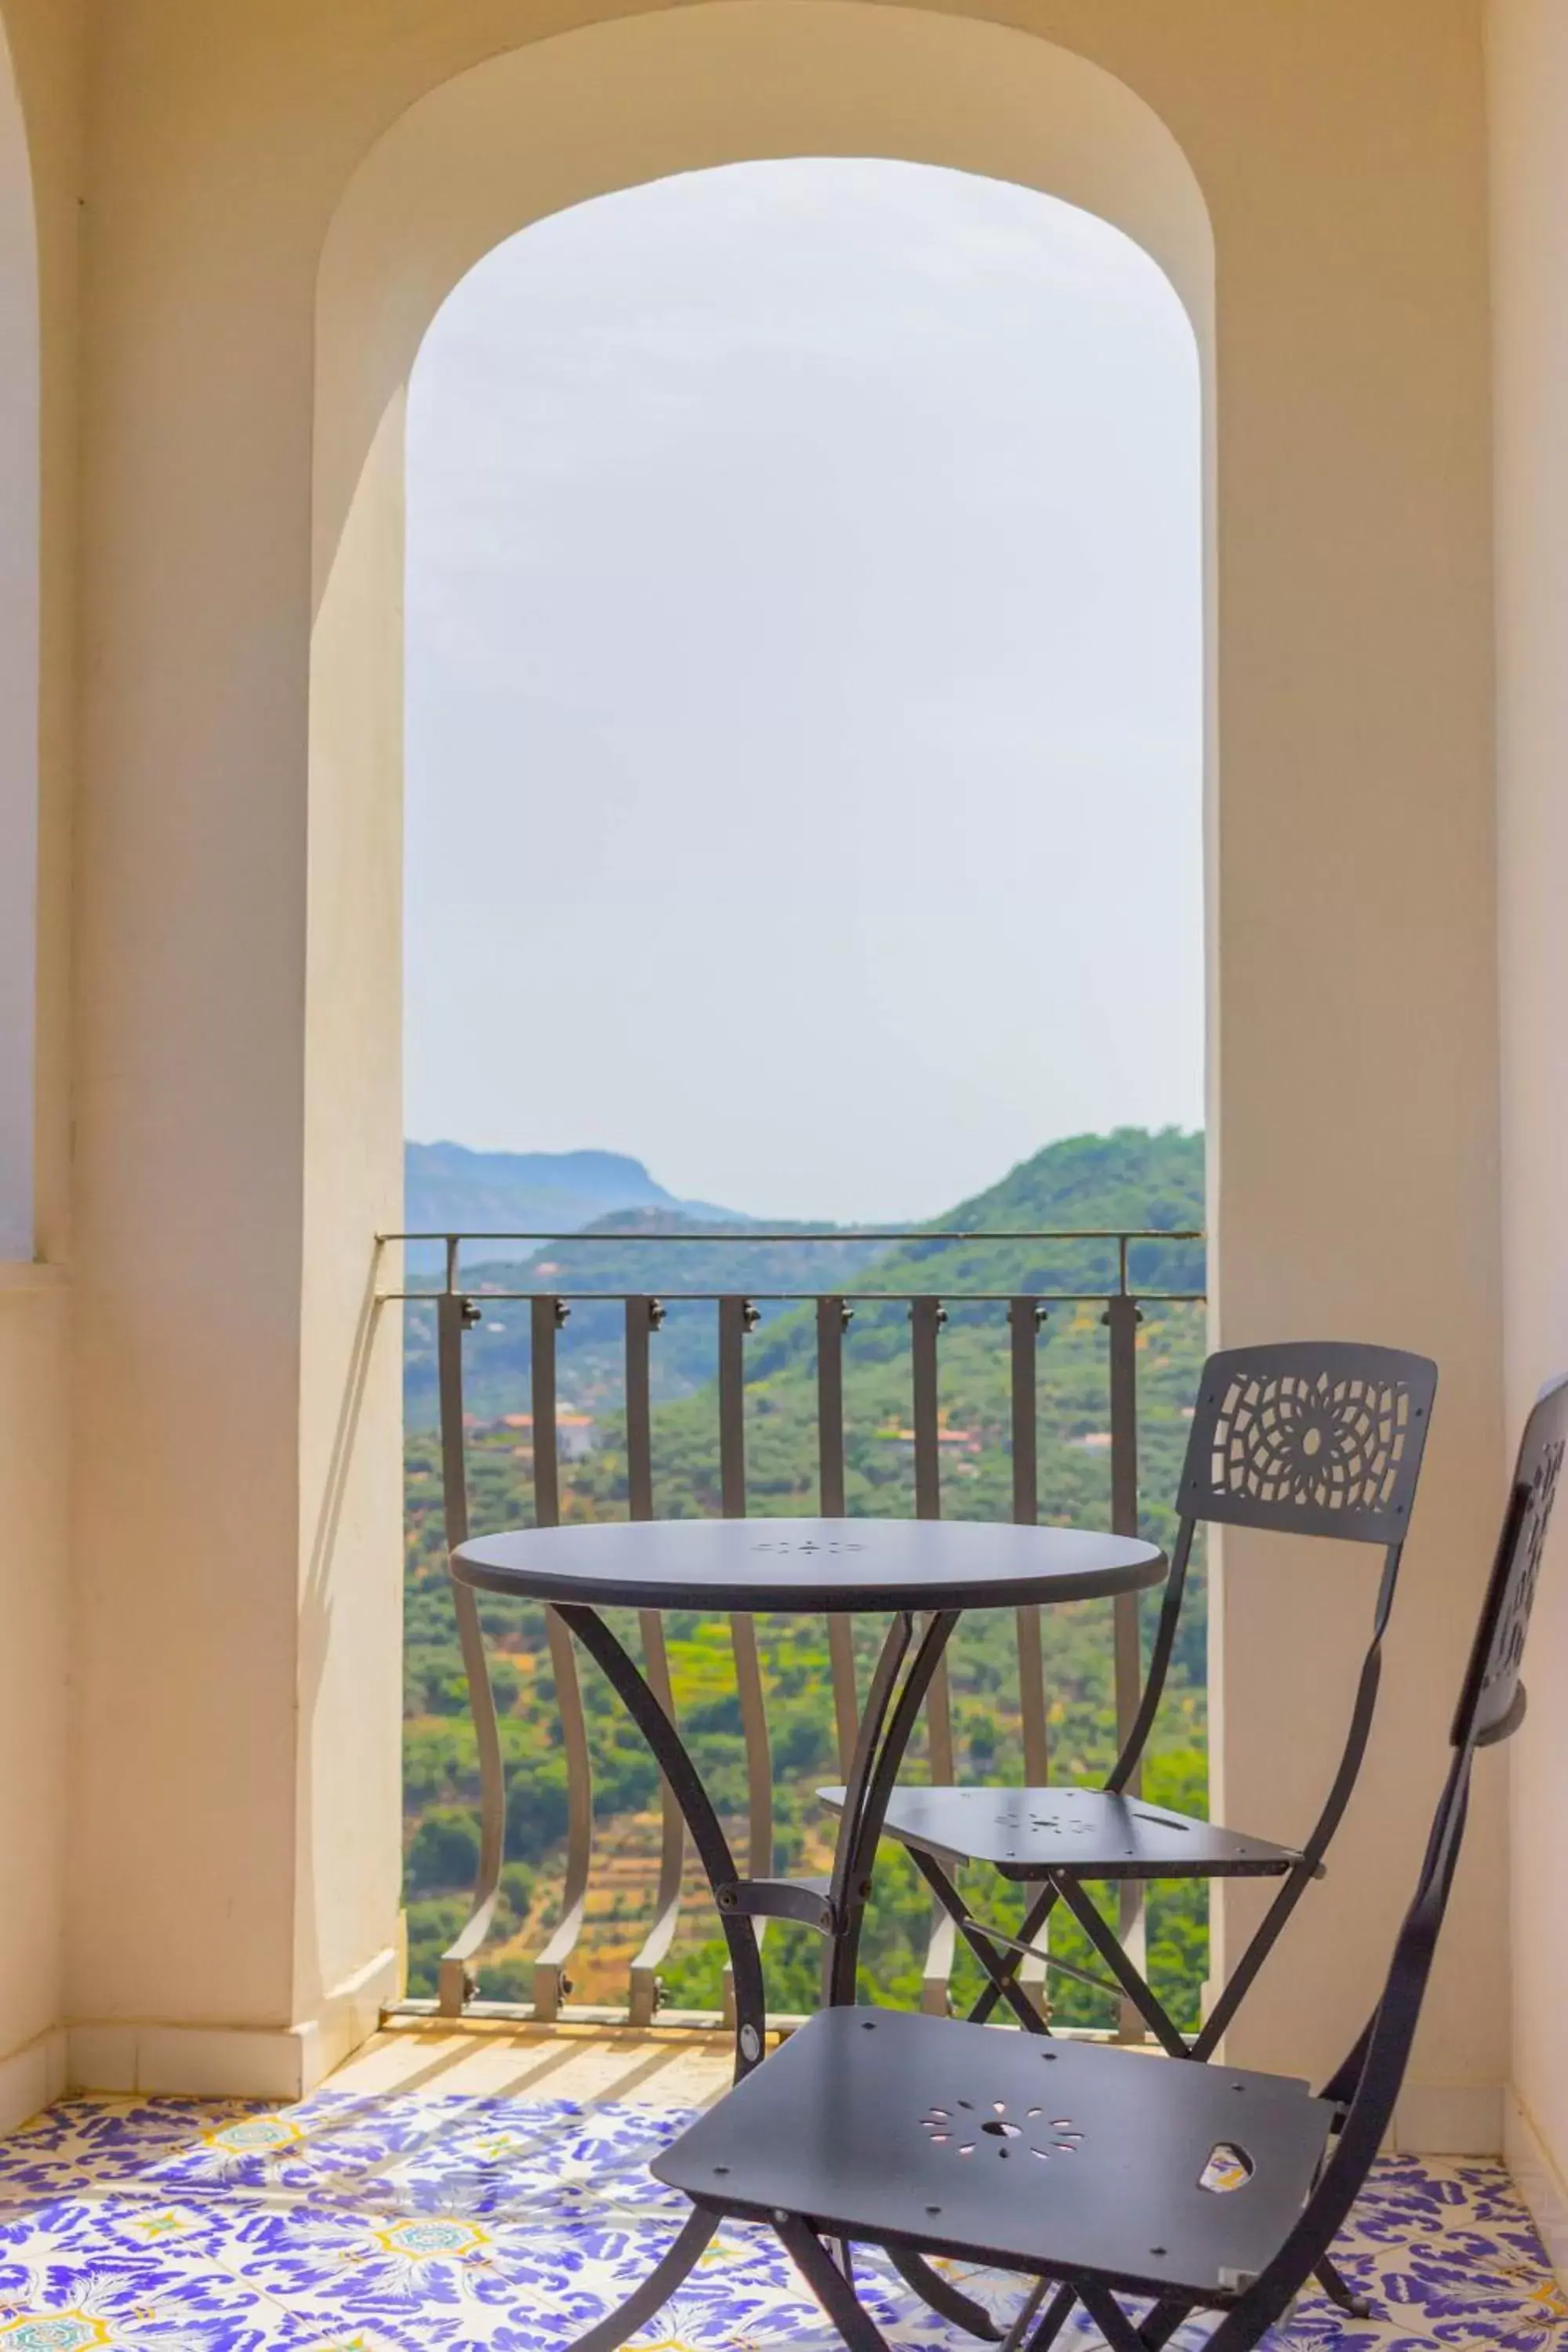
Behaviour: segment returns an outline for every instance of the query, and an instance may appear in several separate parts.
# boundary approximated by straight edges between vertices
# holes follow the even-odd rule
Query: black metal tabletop
[[[1155,1546],[1138,1539],[1071,1528],[977,1522],[754,1517],[582,1524],[470,1538],[450,1556],[453,1578],[472,1587],[566,1604],[792,1612],[941,1611],[1063,1601],[1136,1591],[1162,1581],[1165,1558]]]

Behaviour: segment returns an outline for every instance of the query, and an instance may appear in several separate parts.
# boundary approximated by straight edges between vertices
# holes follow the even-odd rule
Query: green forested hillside
[[[1202,1139],[1126,1130],[1054,1145],[935,1223],[997,1239],[915,1242],[874,1252],[857,1241],[858,1267],[787,1279],[745,1268],[680,1281],[679,1264],[628,1280],[629,1250],[606,1254],[614,1286],[939,1292],[952,1302],[940,1351],[945,1512],[977,1518],[1010,1512],[1008,1338],[1004,1306],[963,1304],[959,1293],[1091,1293],[1115,1286],[1115,1247],[1092,1241],[1041,1245],[1001,1237],[1020,1228],[1196,1227],[1202,1223]],[[419,1990],[457,1919],[475,1853],[473,1747],[444,1570],[435,1434],[412,1427],[408,1442],[407,1769],[411,1953]],[[526,1996],[526,1961],[549,1923],[566,1797],[540,1612],[495,1601],[485,1608],[496,1658],[510,1793],[508,1909],[485,1990]],[[651,1899],[657,1775],[595,1671],[584,1668],[595,1766],[595,1817],[611,1858],[577,1978],[583,1998],[617,1999]],[[1105,1336],[1095,1304],[1052,1305],[1037,1346],[1041,1517],[1103,1526],[1110,1504]],[[1140,1458],[1144,1525],[1164,1538],[1205,1329],[1201,1307],[1159,1304],[1152,1293],[1202,1289],[1202,1244],[1154,1240],[1133,1248],[1129,1280],[1145,1297],[1140,1340]],[[771,1305],[747,1346],[748,1500],[752,1512],[806,1514],[816,1507],[815,1339],[811,1308]],[[859,1302],[845,1346],[847,1500],[850,1513],[908,1514],[913,1507],[908,1307]],[[822,1855],[829,1829],[813,1791],[835,1772],[825,1626],[763,1622],[782,1868]],[[1053,1770],[1065,1779],[1102,1771],[1112,1746],[1109,1604],[1089,1604],[1047,1617]],[[1022,1771],[1011,1618],[975,1615],[963,1626],[952,1659],[960,1777],[1016,1777]],[[745,1771],[726,1626],[692,1617],[670,1622],[676,1700],[684,1732],[740,1831]],[[531,1455],[500,1415],[527,1410],[527,1363],[512,1349],[471,1394],[470,1477],[475,1528],[527,1523],[531,1514]],[[718,1511],[717,1410],[711,1385],[688,1382],[655,1408],[656,1508],[665,1516]],[[1205,1615],[1201,1576],[1188,1612],[1147,1787],[1155,1801],[1203,1806]],[[880,1865],[865,1968],[882,1998],[916,1999],[929,1906],[909,1866],[891,1854]],[[594,1341],[600,1352],[594,1451],[562,1469],[564,1515],[594,1518],[625,1513],[626,1467],[613,1320]],[[1181,2011],[1194,2014],[1206,1938],[1200,1895],[1156,1889],[1151,1938],[1156,1979]],[[719,1948],[694,1892],[689,1932],[665,1972],[673,2003],[708,2006],[717,2000]],[[782,2009],[810,2005],[817,1944],[806,1932],[772,1930],[766,1947],[773,1998]],[[1058,2014],[1084,2022],[1108,2021],[1100,1996],[1058,1979]],[[710,1346],[712,1307],[673,1308],[655,1354],[682,1312]],[[881,1629],[860,1628],[864,1667]],[[578,1287],[551,1267],[538,1286]],[[562,1388],[574,1391],[563,1345]],[[525,1339],[526,1307],[510,1310]]]

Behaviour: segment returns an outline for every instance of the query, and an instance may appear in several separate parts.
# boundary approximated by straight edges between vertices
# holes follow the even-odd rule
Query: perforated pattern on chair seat
[[[957,2258],[1106,2275],[1212,2295],[1237,2275],[1262,2269],[1301,2210],[1335,2111],[1299,2082],[891,2011],[845,2008],[821,2012],[652,2163],[656,2176],[701,2204],[764,2218],[778,2210],[809,2216],[821,2231],[861,2240],[901,2239]]]

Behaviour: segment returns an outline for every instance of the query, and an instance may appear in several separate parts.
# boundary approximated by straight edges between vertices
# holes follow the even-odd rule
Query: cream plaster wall
[[[0,591],[6,644],[0,650],[0,836],[8,860],[0,896],[31,898],[37,924],[14,1013],[27,1032],[0,1052],[5,1084],[26,1094],[16,1119],[3,1121],[7,1145],[29,1150],[32,1169],[12,1195],[29,1202],[37,1265],[22,1234],[20,1261],[0,1265],[0,2126],[29,2112],[58,2080],[62,1916],[65,1875],[68,1654],[69,1289],[64,1263],[68,1250],[68,924],[75,507],[74,352],[79,190],[81,12],[72,0],[7,0],[0,15]]]
[[[238,2065],[226,2027],[276,2040],[339,2003],[351,2021],[394,1930],[397,1738],[394,1340],[365,1318],[369,1234],[396,1206],[396,728],[384,715],[398,654],[385,584],[395,571],[395,399],[357,415],[329,394],[315,442],[318,268],[351,181],[406,110],[465,70],[586,22],[591,9],[531,0],[119,0],[95,14],[89,89],[82,490],[84,713],[77,900],[78,1639],[69,2004],[75,2018],[142,2035],[150,2021],[213,2028],[204,2063]],[[1215,1172],[1224,1336],[1336,1329],[1427,1349],[1445,1379],[1376,1752],[1333,1868],[1237,2034],[1237,2053],[1317,2070],[1338,2056],[1370,1995],[1415,1855],[1495,1500],[1500,1444],[1487,290],[1480,0],[1016,0],[956,44],[946,15],[868,6],[863,37],[832,0],[735,1],[619,18],[600,54],[643,59],[635,121],[596,109],[595,81],[527,152],[504,110],[478,158],[436,142],[390,276],[347,272],[344,298],[399,334],[475,255],[468,189],[489,173],[496,236],[549,200],[728,155],[845,144],[1017,171],[1031,135],[984,57],[1003,21],[1100,65],[1163,121],[1201,191],[1215,234]],[[1349,1679],[1366,1588],[1357,1562],[1299,1579],[1256,1548],[1232,1547],[1218,1617],[1221,1780],[1233,1811],[1285,1832],[1305,1822],[1338,1736],[1299,1675]],[[1418,2063],[1417,2137],[1492,2142],[1504,2058],[1500,1788],[1494,1772],[1477,1799],[1475,1847]],[[794,60],[779,94],[738,76],[728,28],[742,15]],[[386,780],[373,793],[355,716],[355,675]],[[1059,123],[1032,165],[1047,186],[1069,152]],[[1193,216],[1184,172],[1165,189]]]
[[[6,357],[0,377],[0,1260],[31,1257],[33,1234],[33,1156],[37,853],[37,730],[39,621],[39,320],[37,236],[27,133],[4,28],[0,24],[0,350]]]
[[[1555,0],[1494,0],[1489,23],[1497,366],[1500,918],[1502,1025],[1504,1257],[1509,1411],[1517,1422],[1542,1380],[1568,1360],[1568,1229],[1563,1212],[1568,1165],[1568,15]],[[1568,1948],[1568,1848],[1562,1796],[1568,1784],[1568,1721],[1551,1685],[1568,1672],[1568,1543],[1559,1539],[1538,1600],[1529,1682],[1538,1699],[1513,1747],[1514,2089],[1521,2105],[1516,2156],[1562,2262],[1568,2261],[1568,2054],[1560,2006],[1563,1956]]]

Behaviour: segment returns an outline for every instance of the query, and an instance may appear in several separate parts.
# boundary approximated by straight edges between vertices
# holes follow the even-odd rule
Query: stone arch
[[[38,805],[39,508],[39,321],[37,240],[31,171],[26,127],[4,26],[0,23],[0,1259],[32,1256]]]
[[[372,1675],[387,1727],[396,1717],[395,1631],[379,1562],[398,1558],[396,1501],[401,1438],[397,1352],[367,1301],[365,1237],[402,1224],[402,825],[405,433],[407,381],[426,331],[449,291],[486,253],[537,219],[591,197],[713,164],[817,154],[925,163],[1016,182],[1097,214],[1132,237],[1164,268],[1193,320],[1205,387],[1213,375],[1214,256],[1207,206],[1182,148],[1146,100],[1101,66],[1031,35],[936,10],[837,0],[706,0],[568,31],[506,52],[433,89],[389,126],[349,178],[325,234],[317,278],[305,930],[302,1393],[311,1609],[300,1656],[303,1811],[311,1821],[331,1809],[332,1724],[354,1719]],[[363,1839],[331,1874],[318,1867],[313,1836],[299,1855],[295,2003],[302,2015],[352,1968],[384,1895],[385,1855]],[[395,1757],[388,1741],[386,1793],[395,1812]]]

